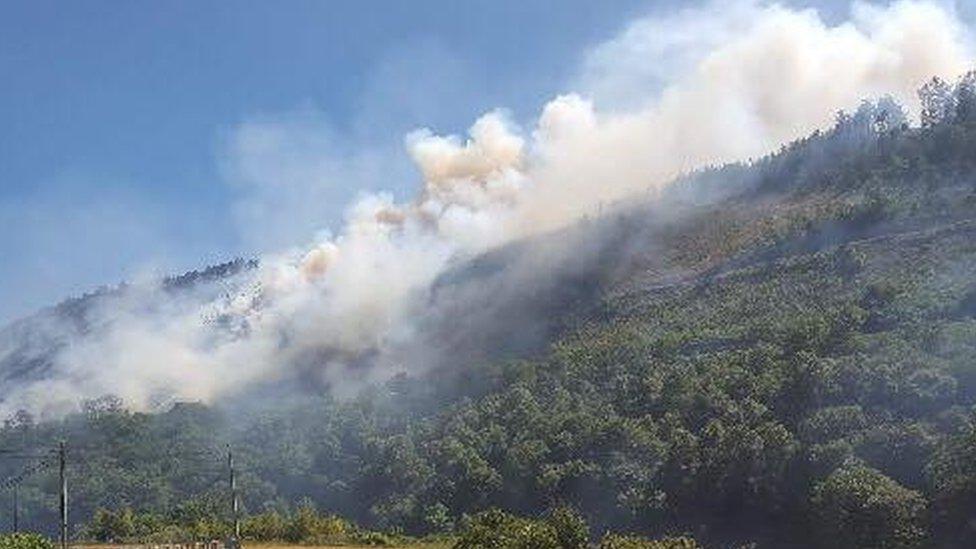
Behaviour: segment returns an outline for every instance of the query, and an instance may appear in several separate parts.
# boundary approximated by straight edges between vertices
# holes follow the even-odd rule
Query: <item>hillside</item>
[[[248,514],[312,505],[378,528],[418,533],[451,530],[465,515],[495,506],[533,517],[563,503],[577,508],[596,533],[611,529],[654,535],[690,534],[707,546],[812,547],[963,547],[973,534],[976,505],[976,98],[970,77],[942,96],[923,95],[923,126],[909,128],[890,104],[866,104],[853,115],[839,115],[837,125],[754,162],[702,171],[676,182],[672,195],[613,205],[578,226],[491,252],[442,277],[430,298],[430,308],[450,308],[458,295],[475,296],[480,305],[423,326],[419,338],[441,349],[425,373],[395,377],[353,398],[338,399],[317,387],[301,394],[270,386],[214,406],[184,403],[157,414],[133,413],[112,397],[86,403],[85,412],[39,423],[25,413],[11,418],[0,431],[0,448],[46,449],[63,436],[71,447],[73,518],[78,529],[99,508],[143,512],[142,527],[199,528],[201,517],[226,516],[221,448],[231,443],[241,465],[241,489]],[[32,527],[54,524],[54,476],[43,472],[21,487],[21,497]],[[44,374],[43,360],[26,353],[7,355],[0,373],[4,383]],[[547,276],[526,279],[524,266],[543,250],[551,253]],[[43,333],[31,319],[5,332],[42,340]],[[19,466],[4,462],[0,476],[14,474]]]

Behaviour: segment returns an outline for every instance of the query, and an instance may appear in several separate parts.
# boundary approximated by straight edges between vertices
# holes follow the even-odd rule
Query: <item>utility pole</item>
[[[18,495],[19,489],[18,485],[14,485],[13,490],[13,530],[15,533],[19,532],[19,508]]]
[[[68,539],[68,502],[67,489],[66,466],[66,443],[62,440],[59,444],[59,466],[60,488],[60,541],[61,549],[67,549]]]
[[[240,539],[239,503],[237,491],[235,470],[234,465],[233,454],[230,445],[228,445],[228,458],[229,481],[231,500],[233,523],[233,535],[235,542]]]

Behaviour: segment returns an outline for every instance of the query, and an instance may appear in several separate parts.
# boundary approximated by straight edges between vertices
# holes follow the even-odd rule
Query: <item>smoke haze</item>
[[[4,392],[0,416],[21,409],[56,415],[77,405],[78,399],[114,392],[135,408],[149,408],[175,399],[212,401],[256,384],[289,378],[298,370],[311,373],[334,391],[346,392],[401,371],[417,372],[429,366],[438,350],[424,340],[424,353],[404,351],[418,346],[418,330],[434,316],[470,307],[463,295],[453,296],[450,306],[431,307],[431,290],[440,276],[471,258],[502,245],[569,226],[607,206],[667,193],[668,182],[696,168],[758,157],[830,123],[839,109],[854,109],[862,99],[891,96],[917,117],[916,89],[935,74],[949,80],[966,71],[972,62],[972,30],[945,4],[903,1],[886,6],[855,4],[850,20],[830,26],[815,11],[749,2],[719,2],[634,21],[616,37],[584,54],[576,89],[545,103],[536,120],[516,121],[504,109],[491,110],[473,122],[466,136],[438,135],[433,129],[419,129],[406,135],[403,142],[423,181],[414,199],[397,203],[391,194],[369,193],[346,209],[344,228],[307,244],[264,255],[257,269],[242,271],[220,283],[175,293],[150,282],[135,283],[116,295],[99,301],[85,314],[93,326],[85,337],[69,335],[48,371]],[[332,177],[377,179],[369,153],[347,151],[349,160],[267,175],[260,140],[240,129],[241,165],[263,178],[296,178],[313,187],[322,170]],[[549,256],[531,260],[509,284],[547,275]],[[264,147],[332,147],[331,142],[279,139]],[[302,208],[286,199],[279,208]]]

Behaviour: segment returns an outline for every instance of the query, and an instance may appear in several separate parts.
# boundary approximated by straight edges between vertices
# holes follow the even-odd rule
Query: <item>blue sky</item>
[[[482,110],[498,105],[529,113],[560,87],[584,46],[611,35],[628,19],[648,7],[643,1],[410,1],[173,2],[125,1],[54,2],[34,0],[0,4],[0,154],[0,321],[88,289],[150,272],[181,270],[258,250],[242,233],[232,207],[242,191],[221,166],[222,140],[240,124],[310,111],[342,139],[398,147],[404,131],[423,124],[441,131],[460,131]],[[338,202],[356,191],[334,193]]]
[[[480,112],[506,106],[517,120],[530,117],[547,98],[566,89],[587,47],[614,36],[630,19],[665,7],[651,0],[583,0],[239,1],[103,1],[69,2],[0,0],[0,301],[0,322],[95,287],[141,276],[182,271],[241,255],[250,256],[289,242],[304,231],[336,224],[344,204],[363,188],[387,189],[404,196],[415,181],[400,150],[403,133],[421,125],[443,133],[462,131]],[[309,202],[300,193],[277,195],[276,181],[268,185],[267,164],[283,165],[297,177],[322,167],[314,152],[326,148],[333,157],[335,181]],[[260,164],[241,163],[237,155],[248,130],[280,137]],[[269,204],[292,207],[296,214],[269,213]]]

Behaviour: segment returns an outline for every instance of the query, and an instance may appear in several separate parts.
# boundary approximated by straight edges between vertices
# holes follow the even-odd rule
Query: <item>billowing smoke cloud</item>
[[[934,74],[950,79],[968,70],[972,57],[970,30],[943,4],[902,1],[886,7],[856,4],[849,21],[829,26],[813,11],[747,2],[715,4],[635,21],[614,39],[591,50],[584,60],[577,92],[555,97],[524,130],[500,110],[488,112],[472,125],[467,136],[440,136],[424,128],[408,135],[404,143],[422,175],[422,188],[414,200],[400,204],[384,193],[366,196],[347,210],[345,226],[336,236],[263,258],[260,268],[226,281],[227,288],[195,290],[178,295],[150,285],[132,289],[92,314],[106,327],[67,345],[47,375],[6,392],[0,409],[63,409],[81,398],[114,392],[139,407],[174,398],[212,400],[257,383],[291,375],[297,370],[310,372],[336,390],[348,390],[404,369],[415,370],[424,365],[405,363],[397,351],[410,341],[426,314],[430,288],[439,275],[466,259],[507,242],[567,226],[605,206],[667,191],[667,182],[694,168],[757,157],[831,122],[839,109],[852,109],[864,98],[889,95],[916,112],[915,90]]]

